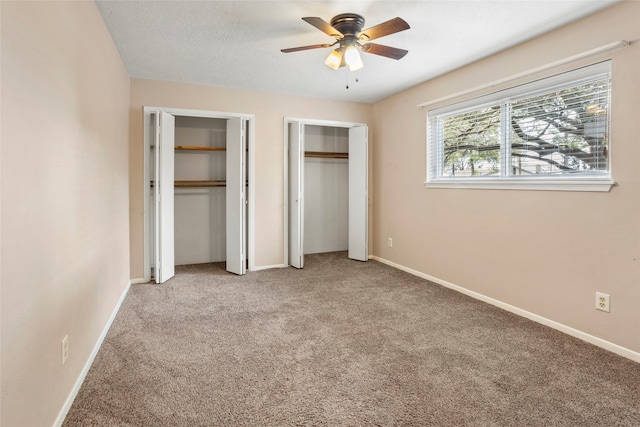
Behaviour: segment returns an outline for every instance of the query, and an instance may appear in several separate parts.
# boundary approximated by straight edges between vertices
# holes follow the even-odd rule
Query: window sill
[[[428,188],[451,188],[474,189],[524,190],[551,191],[575,191],[598,192],[608,192],[616,183],[609,178],[594,178],[590,177],[580,178],[543,178],[539,177],[534,179],[526,178],[491,178],[487,179],[481,178],[467,178],[439,179],[427,180],[424,185]]]

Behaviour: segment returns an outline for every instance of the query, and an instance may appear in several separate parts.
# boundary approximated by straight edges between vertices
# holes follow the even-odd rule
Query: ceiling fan
[[[354,13],[345,13],[333,17],[329,23],[318,17],[303,17],[302,19],[337,40],[332,44],[319,44],[282,49],[281,52],[287,53],[313,49],[331,47],[339,43],[339,47],[332,51],[325,61],[326,65],[335,70],[347,65],[350,71],[356,71],[364,66],[358,50],[367,53],[374,54],[398,60],[404,57],[409,51],[392,47],[368,42],[375,39],[409,29],[409,23],[398,17],[394,18],[362,31],[365,21],[363,17]]]

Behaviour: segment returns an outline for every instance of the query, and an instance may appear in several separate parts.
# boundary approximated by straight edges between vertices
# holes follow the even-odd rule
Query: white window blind
[[[574,189],[582,183],[588,185],[582,189],[608,190],[612,184],[610,171],[609,150],[610,62],[601,63],[452,105],[428,111],[428,163],[427,186],[442,187],[477,187],[500,188],[497,183],[509,187],[516,183],[522,187],[540,189],[542,184],[552,189]],[[604,183],[605,187],[588,187],[595,183]]]

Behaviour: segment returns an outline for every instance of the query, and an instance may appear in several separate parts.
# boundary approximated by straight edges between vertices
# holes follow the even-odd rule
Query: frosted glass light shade
[[[356,47],[352,45],[348,45],[345,49],[344,55],[345,61],[348,66],[350,71],[355,71],[363,68],[363,62],[358,51]]]
[[[342,61],[342,54],[338,49],[333,50],[326,59],[325,62],[326,65],[334,70],[336,70],[339,68]]]

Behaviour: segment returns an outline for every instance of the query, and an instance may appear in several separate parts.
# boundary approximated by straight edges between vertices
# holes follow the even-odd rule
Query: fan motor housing
[[[356,36],[362,29],[364,25],[365,21],[363,17],[357,14],[351,13],[346,13],[335,16],[331,19],[330,23],[332,27],[339,31],[345,36]]]

